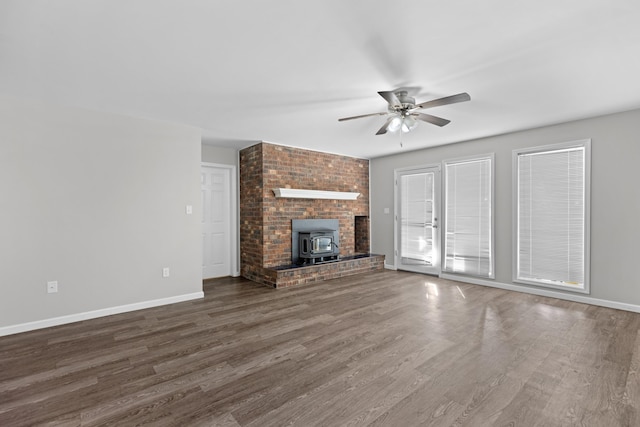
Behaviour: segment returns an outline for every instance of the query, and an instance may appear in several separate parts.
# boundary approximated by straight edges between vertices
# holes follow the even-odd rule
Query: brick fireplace
[[[369,164],[367,160],[263,143],[259,143],[240,151],[240,224],[241,274],[246,278],[275,287],[289,286],[383,268],[384,256],[369,256]],[[292,219],[327,219],[338,219],[339,225],[340,255],[344,260],[330,265],[288,268],[292,263]],[[356,200],[343,200],[276,198],[273,188],[287,188],[361,193]]]

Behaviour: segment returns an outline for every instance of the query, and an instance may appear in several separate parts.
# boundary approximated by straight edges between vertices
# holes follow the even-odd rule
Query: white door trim
[[[238,227],[239,221],[239,215],[238,182],[237,167],[234,165],[222,164],[207,162],[201,162],[201,167],[213,167],[217,168],[228,169],[230,173],[230,190],[231,208],[230,223],[231,227],[230,234],[231,274],[234,277],[240,277],[239,254],[239,231]]]
[[[427,170],[435,173],[436,177],[434,184],[434,200],[437,208],[436,215],[440,218],[442,217],[441,196],[441,178],[440,180],[441,167],[439,163],[429,164],[398,168],[394,169],[394,261],[391,269],[396,270],[401,269],[423,273],[425,272],[420,269],[412,270],[414,269],[401,268],[399,261],[399,243],[400,239],[399,232],[399,206],[400,198],[398,193],[399,177],[404,174],[414,172],[412,171],[421,172]],[[429,269],[428,274],[441,275],[441,227],[438,226],[434,242],[437,253],[438,261],[436,267]]]

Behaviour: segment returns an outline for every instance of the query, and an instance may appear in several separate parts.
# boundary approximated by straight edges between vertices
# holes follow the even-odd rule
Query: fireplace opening
[[[339,220],[335,219],[310,219],[306,220],[292,220],[292,263],[298,265],[315,264],[338,261],[340,253],[339,246]]]

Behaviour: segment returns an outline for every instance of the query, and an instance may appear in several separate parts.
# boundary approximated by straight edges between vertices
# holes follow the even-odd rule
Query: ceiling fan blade
[[[392,116],[388,118],[385,123],[376,133],[376,135],[379,135],[386,134],[389,126],[393,120],[396,116]]]
[[[414,116],[420,120],[436,125],[441,127],[447,125],[451,121],[446,119],[431,115],[422,113],[416,113],[411,115]]]
[[[394,92],[390,91],[381,91],[377,93],[385,99],[390,106],[395,107],[400,107],[403,105],[402,104]]]
[[[456,103],[461,102],[469,101],[470,97],[468,93],[465,92],[449,96],[426,102],[416,105],[417,108],[429,108],[434,107]]]
[[[343,118],[339,118],[338,121],[345,121],[350,120],[367,117],[381,115],[385,115],[389,113],[387,112],[381,112],[377,113],[373,113],[355,116],[347,117]]]

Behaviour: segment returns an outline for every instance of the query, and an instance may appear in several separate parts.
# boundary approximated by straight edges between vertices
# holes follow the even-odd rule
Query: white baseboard
[[[551,290],[534,288],[515,284],[510,284],[488,280],[461,276],[450,274],[442,274],[438,277],[444,279],[474,284],[525,293],[577,302],[627,311],[640,313],[640,305],[631,304],[595,298],[581,294],[570,294]]]
[[[397,270],[396,266],[393,264],[387,264],[385,261],[384,266],[385,269],[393,270]]]
[[[130,304],[91,311],[46,319],[15,325],[0,327],[0,337],[38,329],[56,326],[80,321],[112,315],[165,305],[203,298],[205,293],[201,291],[193,293]]]
[[[52,318],[10,326],[0,327],[0,337],[19,333],[91,319],[165,305],[203,298],[205,292],[196,292],[188,294],[130,304]],[[515,284],[510,284],[475,278],[465,277],[449,274],[441,274],[440,278],[444,279],[531,294],[616,309],[640,313],[640,305],[631,304],[595,298],[589,296],[568,294],[551,290],[532,288]],[[384,263],[384,269],[396,270],[395,265]]]

